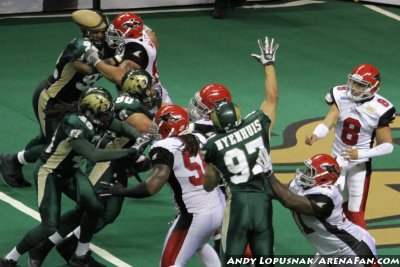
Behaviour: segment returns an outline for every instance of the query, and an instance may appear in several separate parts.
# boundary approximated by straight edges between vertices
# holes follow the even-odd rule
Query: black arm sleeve
[[[320,219],[325,219],[329,217],[332,213],[334,206],[333,200],[329,197],[325,195],[321,194],[312,194],[308,195],[305,195],[310,201],[312,205],[315,212],[315,217],[319,218]]]
[[[173,169],[174,161],[174,157],[172,153],[168,150],[164,148],[160,147],[152,148],[149,154],[151,161],[152,159],[152,163],[153,167],[155,164],[164,164],[168,166],[171,170]]]
[[[142,44],[134,42],[128,42],[125,46],[124,57],[123,55],[124,60],[130,60],[141,66],[142,69],[146,69],[147,66],[149,62],[149,57],[146,50]]]
[[[73,139],[69,141],[70,144],[73,150],[88,160],[94,162],[104,161],[108,161],[120,158],[128,155],[129,150],[127,149],[115,149],[111,150],[96,149],[90,142],[85,139],[81,138],[76,138],[78,139]]]
[[[390,122],[391,124],[395,118],[396,114],[395,116],[396,111],[394,107],[392,107],[381,116],[378,123],[378,127],[382,127],[389,126]]]

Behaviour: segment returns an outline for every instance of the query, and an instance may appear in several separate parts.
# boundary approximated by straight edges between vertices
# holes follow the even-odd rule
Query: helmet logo
[[[149,85],[147,77],[143,75],[135,75],[135,76],[128,80],[129,81],[127,85],[127,86],[135,92],[140,92],[140,90],[147,88]]]
[[[83,103],[88,103],[92,108],[95,112],[103,112],[108,110],[110,105],[110,101],[106,98],[97,94],[89,94],[83,99]]]
[[[340,174],[339,170],[337,170],[336,165],[332,164],[327,164],[328,163],[324,164],[321,164],[321,168],[324,168],[328,173],[333,174],[337,176],[341,175]]]
[[[172,117],[171,112],[169,112],[164,114],[158,117],[161,119],[159,120],[170,123],[174,123],[178,122],[178,121],[183,119],[182,117],[178,115],[179,116],[173,116]]]
[[[123,25],[120,26],[127,28],[133,28],[137,26],[139,26],[143,23],[139,21],[138,21],[133,18],[132,18],[127,21],[121,24]]]

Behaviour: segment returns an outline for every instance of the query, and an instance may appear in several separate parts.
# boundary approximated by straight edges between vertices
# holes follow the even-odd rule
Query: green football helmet
[[[104,88],[100,87],[92,87],[85,91],[82,95],[79,101],[78,106],[79,111],[96,127],[107,128],[112,121],[114,117],[114,106],[111,94]]]
[[[144,105],[150,109],[148,110],[153,110],[154,108],[158,109],[161,105],[162,100],[160,92],[154,87],[153,80],[152,76],[146,71],[142,69],[133,70],[126,72],[121,81],[121,91],[126,94],[140,101]]]
[[[215,107],[211,113],[211,119],[214,125],[217,129],[217,131],[221,132],[228,132],[226,133],[233,131],[236,127],[240,125],[241,121],[241,112],[238,106],[232,102],[221,102],[220,104]]]

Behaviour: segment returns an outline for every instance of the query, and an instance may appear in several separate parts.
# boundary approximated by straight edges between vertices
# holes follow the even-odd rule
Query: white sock
[[[78,242],[78,244],[75,254],[78,256],[82,256],[86,254],[89,250],[90,241],[89,243],[84,243]]]
[[[49,237],[49,239],[53,244],[57,245],[61,243],[64,239],[57,231],[56,233]]]
[[[22,151],[21,151],[17,153],[17,157],[19,162],[24,165],[28,163],[27,162],[24,157],[24,154],[25,150],[24,150]]]
[[[200,250],[197,250],[195,254],[200,261],[203,267],[220,267],[221,265],[220,260],[217,254],[213,248],[209,244],[205,244]]]
[[[18,261],[21,255],[17,250],[15,246],[5,257],[6,259],[10,259],[16,261]]]

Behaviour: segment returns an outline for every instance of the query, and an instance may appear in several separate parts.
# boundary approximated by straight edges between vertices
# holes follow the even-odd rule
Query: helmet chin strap
[[[172,129],[168,135],[167,138],[172,136],[173,132],[174,134],[175,129]]]
[[[127,31],[126,30],[122,36],[124,40],[125,38],[125,36],[129,33],[132,28],[128,28]]]

